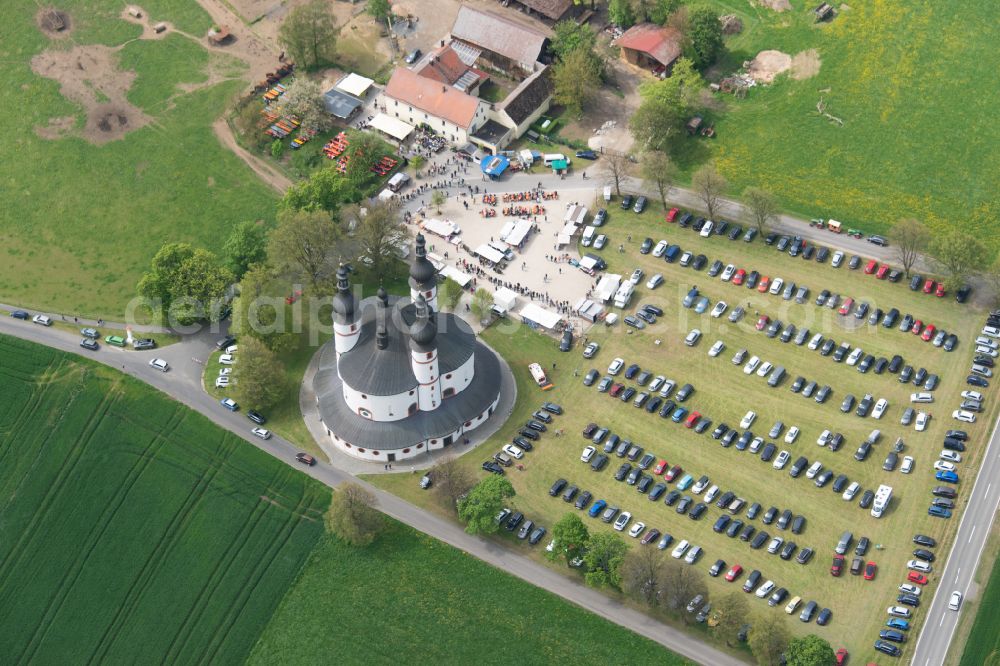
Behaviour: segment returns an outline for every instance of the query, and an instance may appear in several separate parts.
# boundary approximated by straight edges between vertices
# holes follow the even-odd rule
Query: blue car
[[[687,408],[683,407],[677,407],[673,413],[671,420],[676,423],[680,423],[682,419],[684,419],[688,412]]]
[[[575,152],[577,158],[592,160],[596,160],[598,157],[596,152],[592,150],[583,150]]]
[[[941,507],[935,506],[931,506],[928,510],[928,514],[935,517],[950,518],[952,514],[951,510]]]
[[[677,489],[682,491],[686,490],[693,485],[694,481],[692,474],[685,474],[679,482],[678,481]]]
[[[886,626],[895,629],[904,631],[908,631],[910,627],[909,621],[901,618],[897,618],[893,617],[886,622]]]
[[[959,481],[958,475],[952,471],[939,471],[935,473],[935,478],[940,481],[951,483],[958,483]]]
[[[230,411],[235,412],[239,410],[239,406],[233,399],[229,398],[225,398],[220,400],[220,404],[225,408]]]
[[[588,515],[593,518],[597,517],[604,510],[607,505],[606,501],[602,499],[594,503],[588,511]]]

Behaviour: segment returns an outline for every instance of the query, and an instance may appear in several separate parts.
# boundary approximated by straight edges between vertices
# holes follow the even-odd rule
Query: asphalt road
[[[948,610],[949,595],[956,590],[962,591],[964,608],[1000,501],[1000,421],[998,421],[985,450],[982,465],[973,487],[949,555],[943,567],[931,574],[939,578],[940,584],[930,605],[919,611],[926,614],[925,624],[918,638],[912,664],[916,666],[937,666],[944,663],[962,612]],[[963,646],[956,646],[957,651]]]
[[[502,545],[464,532],[459,525],[443,519],[322,462],[312,467],[302,467],[294,460],[298,448],[276,435],[265,441],[249,434],[253,424],[241,413],[229,412],[203,390],[201,380],[204,363],[212,351],[214,342],[220,335],[205,331],[185,338],[181,342],[150,352],[128,351],[104,345],[96,353],[79,348],[80,337],[60,329],[48,328],[8,317],[0,317],[0,332],[65,351],[80,354],[120,370],[158,389],[279,460],[293,466],[332,488],[348,481],[359,483],[375,495],[379,509],[389,516],[418,530],[464,551],[487,563],[650,639],[691,660],[711,666],[744,666],[745,662],[724,653],[684,633],[614,600],[599,591],[587,587]],[[172,369],[165,373],[150,367],[149,362],[154,356],[167,360]]]

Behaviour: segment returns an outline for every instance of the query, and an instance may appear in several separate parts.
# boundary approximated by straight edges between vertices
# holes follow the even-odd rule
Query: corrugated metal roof
[[[475,9],[467,6],[461,6],[451,32],[452,37],[501,55],[521,64],[529,66],[538,60],[547,37],[542,33],[494,13]]]
[[[616,42],[617,46],[645,53],[665,66],[672,64],[681,54],[681,35],[675,28],[665,27],[650,23],[643,23],[634,26],[625,32]]]

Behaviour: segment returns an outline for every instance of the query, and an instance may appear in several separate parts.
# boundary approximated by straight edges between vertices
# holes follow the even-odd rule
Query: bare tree
[[[902,265],[906,276],[910,277],[910,272],[920,255],[926,248],[930,239],[930,233],[923,223],[913,218],[903,218],[892,226],[888,234],[889,238],[894,242],[893,246],[896,257]]]
[[[667,560],[663,566],[663,579],[660,601],[666,608],[673,610],[680,609],[694,597],[699,594],[707,596],[707,587],[702,573],[695,568],[674,560]]]
[[[617,195],[621,197],[621,181],[629,175],[632,165],[630,157],[625,153],[617,151],[612,151],[606,150],[602,156],[603,166],[603,170],[608,182],[614,185]]]
[[[460,465],[456,459],[440,461],[431,469],[432,489],[435,494],[443,504],[453,511],[457,511],[456,503],[460,497],[468,492],[476,482],[468,469]]]
[[[677,171],[676,166],[663,151],[650,150],[643,153],[640,159],[640,171],[645,182],[656,189],[660,196],[662,206],[666,211],[667,205],[667,195],[675,179]]]
[[[665,578],[664,573],[664,559],[662,551],[648,548],[632,548],[626,556],[620,570],[623,590],[632,597],[650,606],[655,606],[664,587]]]
[[[720,206],[722,197],[728,186],[727,180],[719,174],[713,165],[705,165],[697,170],[692,177],[692,187],[705,206],[708,218],[714,220]]]
[[[747,187],[744,191],[743,196],[745,203],[751,214],[753,221],[761,235],[765,234],[767,225],[778,215],[778,204],[773,194],[768,191],[755,187]]]

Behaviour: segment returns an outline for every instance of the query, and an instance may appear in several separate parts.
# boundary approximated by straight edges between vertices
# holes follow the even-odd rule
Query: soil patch
[[[797,53],[792,59],[792,72],[791,76],[795,79],[800,80],[810,78],[817,75],[820,69],[821,61],[817,49],[810,49]]]
[[[68,136],[72,134],[76,125],[76,118],[72,116],[64,116],[49,119],[48,125],[35,127],[35,131],[38,136],[44,139],[51,140],[57,140]]]
[[[36,55],[31,61],[32,70],[39,75],[59,82],[61,95],[82,106],[88,118],[81,135],[91,143],[100,144],[121,138],[128,132],[148,124],[152,119],[128,101],[126,95],[136,76],[135,72],[118,70],[115,49],[102,45],[85,45],[66,50],[50,50]],[[64,129],[71,127],[64,122],[57,119],[42,128],[35,128],[39,136],[53,136],[53,126]]]
[[[36,14],[36,23],[40,31],[50,38],[63,38],[69,35],[72,31],[72,24],[69,14],[53,7],[47,7],[39,10]]]
[[[814,49],[797,53],[794,57],[782,52],[774,50],[761,51],[751,62],[748,69],[749,75],[760,84],[771,84],[779,74],[789,71],[793,79],[800,80],[810,78],[818,74],[821,63],[818,52]]]
[[[791,5],[789,0],[758,0],[761,6],[772,10],[776,12],[781,12],[791,10]]]
[[[171,23],[163,21],[158,21],[152,25],[150,19],[143,8],[134,5],[124,8],[119,17],[128,22],[141,26],[143,30],[142,34],[137,38],[147,40],[162,39],[175,30]],[[136,10],[139,15],[138,17],[131,14],[129,10]],[[162,29],[158,32],[154,29],[154,25],[159,25]]]

